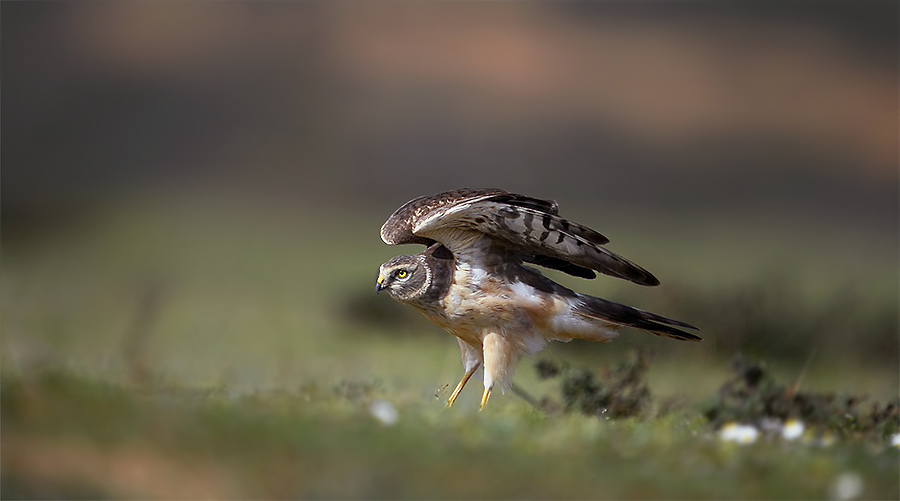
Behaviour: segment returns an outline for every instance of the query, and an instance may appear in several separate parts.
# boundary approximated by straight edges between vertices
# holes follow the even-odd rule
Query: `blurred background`
[[[610,237],[610,249],[651,270],[663,284],[650,289],[604,277],[587,281],[547,272],[566,286],[698,325],[705,341],[688,344],[628,331],[610,345],[556,344],[538,356],[593,370],[623,361],[634,348],[651,353],[647,380],[655,401],[699,417],[694,405],[715,395],[737,353],[761,360],[789,388],[888,399],[900,392],[898,192],[898,3],[857,1],[368,2],[2,2],[2,264],[3,496],[164,498],[433,497],[437,485],[450,497],[628,497],[825,497],[827,480],[849,467],[863,471],[867,497],[887,497],[896,492],[896,461],[842,453],[813,468],[780,447],[746,462],[701,443],[682,428],[611,428],[594,418],[540,420],[514,395],[494,396],[488,412],[476,415],[480,392],[473,382],[450,413],[442,405],[462,372],[456,341],[411,310],[372,292],[379,263],[421,249],[384,246],[377,230],[392,211],[411,198],[460,187],[493,187],[559,201],[562,214]],[[395,406],[407,428],[357,424],[376,396]],[[532,361],[521,362],[515,381],[538,398],[553,389],[536,376]],[[110,384],[99,389],[65,379],[18,385],[48,370]],[[559,470],[578,453],[582,469]]]
[[[50,364],[105,377],[252,388],[296,385],[305,381],[378,378],[421,396],[456,380],[460,371],[456,343],[413,313],[371,292],[378,264],[410,249],[390,248],[379,241],[378,227],[392,210],[411,198],[459,187],[495,187],[559,201],[564,216],[590,225],[611,238],[610,248],[655,272],[663,285],[646,290],[605,278],[589,282],[552,275],[572,287],[700,325],[706,341],[688,346],[634,332],[609,346],[560,346],[547,353],[595,360],[639,345],[651,348],[659,359],[661,391],[708,391],[716,381],[683,388],[669,376],[674,369],[706,382],[702,370],[721,368],[739,351],[782,364],[793,378],[807,368],[824,387],[896,394],[898,384],[898,96],[897,4],[890,2],[621,2],[333,2],[4,2],[2,165],[3,300],[3,366],[13,372]]]

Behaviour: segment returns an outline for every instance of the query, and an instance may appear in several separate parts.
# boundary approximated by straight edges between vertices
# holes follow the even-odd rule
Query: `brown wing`
[[[418,243],[428,245],[439,241],[455,254],[465,250],[464,246],[470,244],[473,231],[501,242],[513,253],[530,262],[586,278],[593,278],[593,270],[644,285],[658,285],[658,280],[649,272],[602,247],[609,239],[591,229],[559,217],[557,204],[553,201],[538,199],[494,189],[475,190],[462,189],[415,199],[402,206],[390,216],[381,229],[382,239],[389,244]]]
[[[460,189],[441,193],[431,196],[424,196],[413,199],[396,210],[381,227],[381,237],[384,242],[391,245],[412,244],[421,244],[429,246],[436,241],[414,233],[414,228],[420,221],[460,204],[469,203],[498,195],[506,194],[504,190],[494,189]]]
[[[504,200],[508,203],[553,214],[559,213],[556,201],[545,200],[509,193],[499,189],[460,189],[414,199],[405,204],[394,213],[382,227],[381,234],[383,241],[391,245],[408,244],[421,244],[429,246],[435,243],[434,239],[423,237],[412,232],[416,222],[428,217],[433,211],[437,211],[458,203],[467,203],[483,199]],[[596,276],[592,270],[578,266],[562,259],[541,255],[522,255],[524,260],[541,266],[561,271],[577,277],[592,279]],[[602,238],[598,233],[597,237]]]

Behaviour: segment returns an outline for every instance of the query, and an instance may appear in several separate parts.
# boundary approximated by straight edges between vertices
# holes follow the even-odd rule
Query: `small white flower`
[[[797,419],[789,419],[784,425],[782,429],[782,437],[786,440],[794,440],[802,436],[805,429],[803,422]]]
[[[755,442],[758,438],[759,432],[754,426],[735,423],[727,423],[719,432],[720,440],[737,442],[743,444],[750,444]]]
[[[398,421],[398,413],[394,406],[388,401],[382,399],[378,399],[373,401],[369,408],[370,414],[380,422],[387,426],[392,426]]]
[[[862,494],[863,488],[863,481],[861,476],[854,472],[844,472],[838,476],[830,486],[829,493],[831,499],[846,500],[857,498]]]
[[[900,448],[900,433],[895,433],[897,434],[892,435],[890,441],[892,447]]]

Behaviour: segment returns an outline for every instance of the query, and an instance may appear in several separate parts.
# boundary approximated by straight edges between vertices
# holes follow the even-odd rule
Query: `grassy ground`
[[[591,370],[621,362],[634,347],[653,351],[646,379],[653,402],[637,417],[613,420],[570,413],[540,411],[512,394],[494,396],[486,412],[477,413],[478,387],[474,382],[451,411],[442,405],[461,373],[455,341],[409,311],[371,293],[377,265],[399,252],[377,241],[381,215],[339,215],[322,222],[289,209],[179,203],[167,205],[132,203],[55,229],[4,240],[2,371],[2,497],[271,498],[275,497],[564,498],[798,498],[836,496],[841,479],[861,479],[861,498],[894,498],[900,489],[898,453],[881,437],[838,438],[832,445],[815,445],[818,431],[801,440],[762,439],[749,447],[721,441],[702,413],[729,375],[729,361],[740,348],[763,360],[780,381],[813,392],[866,394],[874,402],[897,397],[896,257],[890,239],[860,234],[848,244],[865,247],[864,258],[836,267],[860,249],[820,245],[831,237],[773,230],[760,242],[758,225],[743,241],[734,227],[726,240],[718,229],[698,225],[682,235],[638,224],[640,231],[595,224],[613,239],[612,247],[657,273],[664,282],[660,289],[635,291],[609,280],[569,285],[701,325],[704,343],[678,343],[632,331],[608,346],[560,345],[544,351],[540,357]],[[521,363],[515,382],[535,396],[561,400],[558,380],[540,380],[531,361]],[[790,268],[795,286],[756,274]],[[397,411],[396,423],[387,424],[372,413],[373,404]]]
[[[574,414],[545,416],[523,405],[502,403],[479,415],[466,407],[448,412],[431,399],[398,399],[392,390],[364,385],[298,389],[233,396],[222,390],[160,389],[146,393],[54,374],[28,380],[4,378],[4,497],[178,497],[201,498],[369,497],[458,498],[524,497],[534,498],[823,498],[841,474],[854,471],[863,477],[865,498],[889,498],[897,494],[898,453],[861,443],[843,443],[824,448],[798,443],[765,442],[746,447],[717,440],[700,417],[684,412],[659,418],[606,421]],[[377,397],[392,399],[400,412],[396,424],[387,427],[369,415],[368,406]]]

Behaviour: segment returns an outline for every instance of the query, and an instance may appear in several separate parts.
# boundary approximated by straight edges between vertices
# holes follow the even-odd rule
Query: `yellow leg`
[[[459,394],[472,376],[475,373],[479,366],[477,365],[467,372],[466,372],[448,400],[447,405],[448,408],[452,406]]]
[[[491,394],[492,388],[486,388],[483,394],[479,411],[483,410],[489,399]]]

